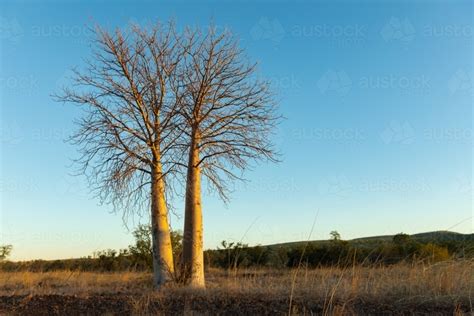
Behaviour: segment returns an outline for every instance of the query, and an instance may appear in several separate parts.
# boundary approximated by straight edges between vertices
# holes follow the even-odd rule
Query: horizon
[[[243,243],[244,245],[250,248],[258,246],[263,247],[269,247],[289,244],[298,243],[309,243],[326,241],[330,241],[332,239],[328,238],[329,239],[318,239],[289,241],[287,242],[268,244],[256,244],[252,245]],[[41,258],[37,258],[22,260],[8,260],[8,261],[17,263],[33,261],[40,260],[44,261],[67,260],[72,260],[86,258],[96,258],[93,253],[87,255],[74,257],[54,258],[45,259]],[[441,230],[433,231],[421,232],[413,234],[406,234],[412,236],[434,233],[452,233],[465,236],[474,235],[474,233],[460,233],[455,231]],[[357,237],[349,239],[341,238],[341,240],[346,241],[355,241],[367,239],[388,237],[392,237],[398,234],[391,234],[393,235],[377,235],[365,236]],[[218,248],[205,248],[204,251],[214,250]],[[121,249],[110,249],[118,251]],[[399,234],[405,234],[404,232],[400,232]],[[104,248],[106,249],[101,250],[108,250],[108,248]]]
[[[174,19],[179,30],[188,25],[207,26],[212,23],[219,29],[227,28],[238,36],[249,60],[259,62],[259,75],[270,80],[279,100],[279,112],[285,117],[273,140],[282,154],[278,164],[264,163],[254,165],[245,172],[246,183],[236,182],[227,205],[203,185],[204,249],[214,249],[223,240],[265,245],[308,240],[325,240],[334,229],[346,240],[375,236],[441,231],[470,234],[474,232],[473,203],[473,49],[474,23],[472,17],[473,5],[470,1],[421,3],[397,2],[377,3],[369,1],[357,4],[343,1],[336,4],[327,1],[291,3],[221,3],[210,1],[212,7],[184,2],[160,4],[145,2],[146,7],[125,1],[113,6],[106,2],[39,3],[32,1],[8,2],[2,4],[0,32],[1,167],[0,174],[0,244],[13,244],[12,261],[85,257],[98,250],[125,248],[134,241],[131,232],[138,223],[146,223],[148,209],[123,221],[121,213],[113,214],[111,205],[102,205],[89,191],[85,176],[72,176],[71,159],[78,156],[77,147],[63,142],[76,128],[72,122],[81,115],[74,105],[55,103],[51,97],[62,86],[67,86],[71,67],[84,67],[83,59],[91,56],[89,27],[97,24],[109,29],[126,26],[133,22],[142,25]],[[182,231],[184,204],[180,196],[172,200],[171,228]]]

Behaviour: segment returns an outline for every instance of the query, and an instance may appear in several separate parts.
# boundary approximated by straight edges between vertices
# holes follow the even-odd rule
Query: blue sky
[[[82,59],[90,55],[88,27],[96,23],[110,28],[126,26],[130,22],[142,23],[175,19],[178,26],[193,25],[207,26],[212,20],[218,28],[228,27],[238,36],[249,57],[258,62],[261,75],[270,79],[279,96],[281,113],[286,117],[274,140],[282,153],[282,163],[258,165],[246,173],[247,183],[236,183],[230,202],[226,207],[212,192],[204,196],[205,247],[214,248],[223,239],[264,244],[307,239],[314,221],[313,239],[326,239],[331,230],[338,230],[346,239],[379,234],[410,233],[448,229],[465,233],[473,233],[472,143],[473,75],[473,2],[424,1],[300,2],[235,2],[167,3],[119,1],[67,2],[6,1],[1,4],[0,22],[1,160],[0,192],[1,196],[0,243],[14,244],[13,260],[86,256],[99,249],[126,247],[132,240],[129,229],[147,218],[129,218],[125,227],[121,214],[113,214],[109,205],[100,205],[89,192],[84,178],[72,176],[71,159],[77,156],[76,148],[63,141],[74,131],[73,119],[81,115],[75,107],[52,102],[50,95],[66,82],[70,67],[83,65]],[[175,214],[171,218],[173,228],[182,229],[182,201],[176,201]]]

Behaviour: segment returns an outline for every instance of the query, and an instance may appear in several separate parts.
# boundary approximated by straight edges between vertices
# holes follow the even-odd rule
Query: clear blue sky
[[[90,255],[94,250],[125,247],[133,239],[120,214],[112,214],[110,205],[100,206],[88,191],[84,178],[71,176],[70,159],[77,155],[76,149],[63,141],[74,129],[73,120],[80,114],[75,107],[54,103],[49,96],[64,84],[69,68],[82,65],[82,58],[90,56],[88,27],[96,23],[109,27],[174,18],[178,25],[207,25],[212,20],[219,27],[228,27],[238,35],[249,56],[260,63],[260,72],[271,79],[279,96],[282,114],[286,117],[275,140],[283,155],[281,164],[257,166],[246,173],[248,184],[237,183],[230,204],[226,206],[210,193],[204,197],[205,247],[214,248],[222,239],[264,244],[307,239],[314,219],[313,239],[327,238],[330,230],[338,230],[344,238],[403,232],[410,233],[447,229],[472,234],[472,182],[473,36],[473,1],[405,1],[269,2],[211,1],[195,4],[179,1],[174,5],[153,2],[71,1],[62,4],[58,1],[2,1],[0,14],[1,160],[1,180],[0,244],[9,243],[15,245],[12,259],[65,258]],[[182,219],[172,214],[172,227],[181,229]],[[144,220],[138,218],[128,220],[129,228]],[[177,201],[175,213],[182,215],[182,203]]]

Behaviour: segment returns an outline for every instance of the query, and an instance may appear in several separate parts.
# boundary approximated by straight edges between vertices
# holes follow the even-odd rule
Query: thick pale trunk
[[[197,146],[197,136],[192,141],[189,156],[187,175],[186,193],[185,202],[185,221],[184,228],[182,261],[185,280],[189,286],[197,288],[205,288],[204,270],[203,249],[203,228],[202,219],[201,196],[201,173],[198,165],[199,159],[199,150]]]
[[[161,167],[159,166],[152,171],[151,196],[151,213],[152,235],[153,265],[153,279],[155,289],[160,289],[162,285],[169,281],[174,273],[174,267],[172,249],[168,219],[167,207],[165,201],[165,193],[164,182],[162,178],[162,174]]]

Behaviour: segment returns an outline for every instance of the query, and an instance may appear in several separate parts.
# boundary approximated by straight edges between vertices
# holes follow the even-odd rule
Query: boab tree
[[[71,140],[80,146],[82,155],[78,162],[102,201],[112,203],[116,209],[121,209],[127,212],[151,206],[151,216],[153,255],[154,285],[158,288],[171,278],[174,268],[166,199],[168,178],[173,175],[174,165],[173,160],[179,160],[173,146],[180,133],[176,126],[179,122],[177,108],[181,88],[178,73],[180,61],[186,49],[179,40],[172,23],[143,29],[133,25],[126,30],[109,32],[97,26],[95,34],[93,57],[87,61],[87,68],[82,71],[74,70],[72,88],[65,88],[61,94],[55,97],[60,101],[71,102],[82,106],[85,114],[77,123],[80,127]]]
[[[194,287],[205,287],[203,256],[203,231],[201,197],[201,175],[218,192],[223,199],[227,201],[229,180],[241,179],[240,173],[247,167],[249,162],[263,159],[275,161],[275,152],[270,140],[271,132],[279,120],[276,111],[274,99],[267,82],[257,78],[255,64],[248,63],[235,38],[229,32],[217,33],[213,28],[203,33],[198,30],[190,31],[186,34],[185,46],[188,47],[183,65],[183,74],[182,78],[186,93],[181,102],[181,112],[186,123],[185,133],[187,141],[188,156],[185,201],[185,217],[182,262],[187,283]]]

